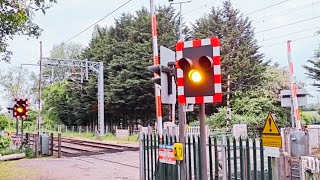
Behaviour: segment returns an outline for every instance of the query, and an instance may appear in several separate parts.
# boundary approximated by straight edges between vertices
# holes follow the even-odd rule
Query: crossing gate
[[[263,147],[260,139],[237,139],[223,135],[219,135],[215,136],[209,136],[207,140],[207,150],[208,176],[210,180],[226,179],[257,180],[272,180],[272,175],[271,158],[265,157]],[[152,134],[140,134],[140,180],[178,180],[180,171],[179,162],[177,161],[175,165],[163,163],[159,162],[159,145],[163,144],[168,145],[173,145],[179,138],[175,136],[163,136],[162,139],[164,141],[159,144],[161,136]],[[200,173],[201,172],[200,165],[200,137],[195,135],[186,137],[185,155],[186,169],[186,174],[187,180],[202,180]]]

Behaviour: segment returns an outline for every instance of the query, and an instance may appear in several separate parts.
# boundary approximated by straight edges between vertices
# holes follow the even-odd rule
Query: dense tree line
[[[125,13],[115,20],[114,26],[96,27],[89,45],[82,51],[78,57],[95,61],[103,61],[104,65],[105,101],[105,120],[106,124],[124,125],[141,123],[145,125],[154,123],[155,117],[154,86],[150,80],[154,74],[147,71],[146,67],[152,64],[152,48],[150,20],[150,15],[145,7],[132,14]],[[254,114],[253,118],[262,118],[266,112],[272,110],[285,120],[286,113],[279,105],[277,95],[280,89],[286,86],[285,81],[278,78],[285,75],[279,66],[270,66],[259,49],[250,20],[233,7],[230,2],[226,1],[221,8],[212,8],[211,12],[198,20],[190,27],[184,26],[185,39],[200,38],[205,38],[217,35],[221,40],[221,58],[224,96],[226,95],[227,75],[231,75],[231,84],[232,100],[236,107],[236,113],[240,115]],[[92,75],[90,80],[82,84],[69,80],[60,81],[46,87],[44,94],[45,105],[44,110],[48,119],[54,119],[54,122],[70,125],[94,125],[97,120],[97,92],[96,77]],[[178,30],[179,22],[175,10],[171,7],[158,7],[158,44],[174,50],[179,37]],[[226,104],[225,97],[223,103],[215,105],[207,105],[207,114],[210,115]],[[164,121],[168,120],[168,107],[164,106]],[[189,120],[196,119],[197,109],[189,115]],[[258,88],[266,85],[271,89]],[[271,70],[273,77],[269,75]],[[241,108],[242,103],[246,104]]]

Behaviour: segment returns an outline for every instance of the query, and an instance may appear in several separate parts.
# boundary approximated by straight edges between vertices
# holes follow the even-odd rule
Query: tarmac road
[[[18,160],[16,168],[23,167],[28,167],[29,170],[33,170],[37,173],[31,173],[30,176],[25,177],[19,177],[19,174],[16,175],[14,179],[18,178],[22,180],[119,180],[123,179],[130,180],[139,180],[139,151],[125,151],[121,152],[104,154],[88,156],[84,156],[69,158],[52,158],[30,159],[19,161]],[[8,179],[12,179],[9,176]]]

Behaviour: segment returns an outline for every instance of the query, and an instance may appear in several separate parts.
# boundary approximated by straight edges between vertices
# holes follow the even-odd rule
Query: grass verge
[[[100,139],[101,140],[112,141],[126,143],[137,143],[138,141],[138,135],[132,135],[127,138],[118,138],[114,135],[110,133],[107,133],[104,137],[100,138],[99,138],[93,135],[95,134],[89,133],[75,133],[70,132],[66,133],[62,133],[62,136],[71,137],[77,137],[89,139],[94,140]]]
[[[20,160],[18,161],[10,161],[0,162],[0,180],[7,180],[28,179],[26,178],[31,179],[38,174],[36,170],[29,167],[23,167],[16,164],[24,160]]]
[[[88,139],[93,140],[97,140],[97,139],[101,140],[112,141],[124,143],[137,143],[139,140],[139,135],[137,134],[132,135],[127,138],[117,138],[114,134],[110,133],[108,133],[102,138],[95,136],[94,133],[89,133],[81,132],[83,133],[73,132],[66,132],[68,133],[62,132],[62,136],[69,137],[75,137]],[[55,131],[48,131],[49,135],[50,133],[54,133],[54,135],[55,135],[59,134]],[[25,130],[24,132],[30,132],[26,130]],[[35,132],[31,132],[29,133],[33,133]]]

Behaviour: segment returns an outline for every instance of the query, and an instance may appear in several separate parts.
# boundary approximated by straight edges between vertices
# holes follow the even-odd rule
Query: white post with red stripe
[[[288,60],[289,72],[290,85],[291,91],[292,103],[293,115],[292,128],[296,127],[296,129],[300,130],[301,128],[300,115],[298,106],[297,93],[297,88],[295,83],[294,82],[294,75],[293,64],[291,54],[291,48],[290,44],[291,40],[287,41]],[[295,127],[294,125],[295,122]]]
[[[150,4],[151,22],[152,35],[153,49],[153,59],[154,65],[159,65],[158,47],[157,36],[157,24],[155,10],[155,5],[154,0],[150,0]],[[159,135],[162,137],[162,111],[161,100],[160,87],[159,85],[155,84],[155,92],[156,110],[157,126]],[[153,75],[156,77],[159,75],[155,74]]]

